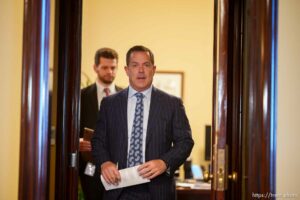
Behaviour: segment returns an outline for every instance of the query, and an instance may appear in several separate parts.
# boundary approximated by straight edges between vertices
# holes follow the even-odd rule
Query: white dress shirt
[[[130,86],[129,85],[128,98],[127,112],[128,122],[128,153],[129,155],[130,145],[130,140],[132,132],[132,129],[135,112],[136,103],[137,99],[135,96],[136,93],[139,93],[135,90]],[[145,146],[146,141],[146,137],[148,122],[149,113],[150,107],[152,90],[152,86],[147,89],[141,92],[144,96],[143,100],[144,108],[143,127],[143,144],[142,142],[143,148],[143,162],[145,162],[145,150],[146,144]]]
[[[102,84],[101,83],[97,78],[96,82],[97,92],[98,108],[99,109],[100,109],[100,105],[103,98],[107,96],[106,95],[104,91],[105,88],[108,88]],[[110,94],[109,95],[116,93],[116,91],[115,84],[113,83],[108,87],[110,91]]]

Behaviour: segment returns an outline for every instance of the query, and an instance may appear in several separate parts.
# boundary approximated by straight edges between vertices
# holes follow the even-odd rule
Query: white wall
[[[300,83],[299,79],[300,73],[300,25],[299,21],[300,17],[300,0],[283,0],[279,2],[279,21],[278,44],[278,115],[277,138],[277,194],[284,194],[289,193],[298,194],[296,199],[300,199],[300,171],[300,158],[299,154],[300,138]]]
[[[0,103],[0,136],[1,140],[0,149],[0,199],[3,200],[7,199],[12,200],[17,199],[18,195],[19,153],[20,125],[21,92],[21,71],[22,49],[22,38],[23,16],[23,1],[15,0],[1,0],[0,13],[0,25],[1,29],[0,34],[0,90],[1,94]]]

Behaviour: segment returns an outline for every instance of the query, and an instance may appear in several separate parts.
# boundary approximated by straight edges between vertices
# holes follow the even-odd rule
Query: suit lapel
[[[146,145],[147,145],[151,138],[153,131],[150,130],[153,130],[153,126],[155,126],[155,119],[158,115],[160,108],[160,106],[159,101],[160,97],[156,88],[154,87],[153,86],[151,97],[150,107],[148,121],[147,131],[146,140]]]
[[[128,129],[127,118],[127,110],[128,94],[128,89],[126,89],[121,92],[120,91],[119,107],[120,113],[121,125],[125,127],[126,125],[126,134]]]
[[[120,129],[121,134],[121,138],[117,138],[122,140],[121,144],[120,142],[121,146],[120,145],[121,150],[119,152],[119,158],[123,159],[122,160],[120,164],[121,164],[120,168],[125,168],[127,164],[127,160],[128,132],[127,111],[128,93],[128,88],[121,91],[120,92],[118,108],[117,108],[120,113],[120,114],[117,120],[116,118],[116,123],[117,123]]]

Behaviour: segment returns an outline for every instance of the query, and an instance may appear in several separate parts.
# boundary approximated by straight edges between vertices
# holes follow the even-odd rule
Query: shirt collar
[[[96,83],[97,89],[98,91],[103,92],[104,88],[107,88],[97,79],[96,78]],[[113,82],[112,84],[110,84],[108,88],[109,88],[111,94],[116,92],[115,85]]]
[[[153,88],[152,84],[148,89],[145,90],[140,92],[141,93],[148,99],[150,99],[152,91],[152,86]],[[129,89],[128,94],[128,98],[131,98],[137,93],[139,92],[137,91],[130,86],[129,85],[128,91]]]

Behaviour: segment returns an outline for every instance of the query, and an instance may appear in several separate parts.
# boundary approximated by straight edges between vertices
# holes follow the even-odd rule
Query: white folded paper
[[[120,170],[119,170],[121,178],[121,180],[118,185],[108,184],[104,179],[102,175],[101,176],[101,180],[106,190],[110,190],[119,188],[126,187],[139,184],[145,183],[151,181],[148,179],[146,179],[139,175],[137,168],[139,167],[139,165],[133,167]]]

